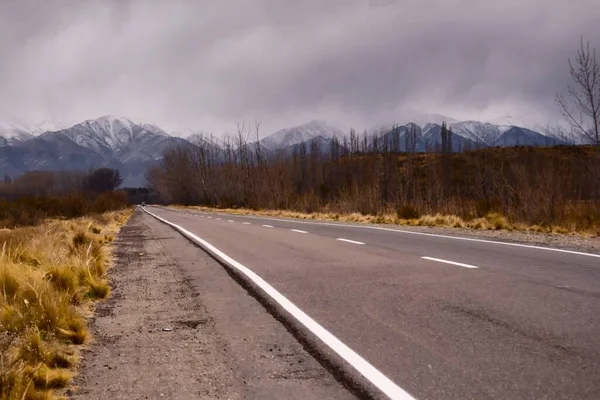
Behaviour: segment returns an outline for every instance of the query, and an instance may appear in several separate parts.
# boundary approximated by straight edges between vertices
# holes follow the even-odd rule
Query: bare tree
[[[570,72],[574,85],[568,87],[568,97],[562,94],[557,94],[556,98],[565,119],[573,129],[579,132],[600,148],[600,67],[596,58],[595,49],[590,49],[589,42],[584,43],[582,36],[581,45],[574,60],[569,59]],[[591,127],[585,122],[591,120]]]
[[[115,190],[122,184],[123,180],[120,175],[119,170],[107,168],[99,168],[90,173],[83,181],[84,187],[89,191],[95,193],[101,193]]]

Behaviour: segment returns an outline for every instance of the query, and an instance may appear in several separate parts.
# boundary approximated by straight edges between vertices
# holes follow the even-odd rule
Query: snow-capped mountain
[[[126,151],[133,143],[141,141],[146,142],[151,139],[157,139],[161,140],[171,137],[167,133],[152,125],[138,125],[127,119],[119,117],[108,116],[104,116],[97,119],[84,121],[69,128],[54,132],[63,134],[82,147],[92,150],[104,156],[108,156],[114,153],[121,153]]]
[[[449,127],[454,131],[452,132],[467,139],[475,143],[480,143],[486,146],[491,146],[502,133],[511,128],[508,126],[495,125],[488,123],[484,123],[476,121],[461,121],[463,122],[450,123]]]
[[[565,144],[565,141],[522,127],[514,125],[497,125],[475,121],[466,121],[448,124],[454,133],[479,145],[486,147],[502,146],[502,147],[522,145],[537,146],[545,146],[559,144]]]
[[[494,125],[489,123],[474,121],[461,121],[447,124],[452,131],[452,147],[454,151],[487,147],[533,146],[546,146],[567,144],[565,141],[553,136],[545,135],[522,127],[507,125]],[[416,152],[434,150],[441,145],[441,125],[436,123],[428,123],[421,126],[414,124],[409,124],[392,129],[384,135],[384,139],[392,146],[396,145],[400,146],[400,151],[406,151],[406,137],[411,127],[416,131]]]
[[[415,151],[421,152],[434,150],[441,145],[441,128],[442,122],[447,122],[448,127],[453,130],[452,141],[454,151],[487,147],[527,145],[532,146],[543,146],[567,144],[565,139],[531,130],[523,127],[507,124],[503,125],[477,121],[460,121],[437,114],[422,114],[417,121],[398,126],[394,129],[377,129],[368,135],[367,141],[372,147],[374,135],[388,142],[388,148],[398,148],[398,151],[406,151],[406,137],[411,127],[416,131]],[[341,139],[349,134],[329,123],[320,121],[311,121],[309,123],[281,130],[259,141],[260,145],[268,151],[285,150],[289,153],[299,149],[299,145],[303,143],[307,145],[316,140],[319,144],[319,148],[325,150],[330,147],[331,139],[335,136]]]
[[[484,123],[477,121],[461,121],[463,122],[450,123],[449,126],[455,134],[485,147],[492,146],[538,145],[542,146],[551,144],[557,140],[547,135],[536,132],[529,129],[513,125],[499,125],[488,123]],[[562,143],[562,140],[557,143]]]
[[[314,120],[305,124],[289,128],[283,129],[271,135],[260,140],[259,143],[267,149],[272,151],[286,148],[301,143],[306,142],[312,139],[320,136],[326,139],[330,139],[335,136],[340,137],[344,135],[344,132],[330,123],[324,121]]]
[[[18,121],[2,121],[0,124],[0,146],[4,146],[15,145],[22,143],[34,137],[30,132],[30,127],[23,124]]]
[[[17,145],[33,138],[47,131],[63,129],[66,126],[47,121],[40,123],[32,123],[13,118],[0,118],[0,146]]]
[[[96,119],[84,121],[69,128],[46,132],[38,136],[23,136],[27,140],[14,141],[0,148],[0,164],[4,173],[15,175],[32,170],[56,170],[87,169],[92,167],[107,166],[120,169],[123,176],[125,186],[141,186],[144,181],[144,173],[147,168],[161,159],[166,149],[179,145],[192,146],[186,139],[171,136],[155,125],[149,124],[138,124],[126,118],[107,116]]]
[[[151,124],[137,124],[126,118],[110,116],[104,116],[97,119],[84,121],[69,128],[53,132],[46,132],[45,136],[53,137],[66,136],[79,146],[109,159],[113,158],[123,163],[132,162],[146,162],[160,159],[165,149],[178,144],[189,144],[185,139],[173,137],[155,125]],[[36,142],[36,138],[31,141]]]
[[[410,117],[406,119],[406,124],[414,123],[420,126],[423,126],[427,124],[436,124],[440,125],[444,122],[449,123],[455,123],[460,122],[453,118],[443,115],[435,113],[422,113],[412,110],[414,111],[409,111]]]
[[[208,146],[214,146],[215,148],[222,149],[224,146],[222,142],[219,138],[215,137],[211,134],[201,132],[197,133],[191,133],[186,135],[179,133],[174,133],[176,136],[183,137],[189,142],[195,145]]]

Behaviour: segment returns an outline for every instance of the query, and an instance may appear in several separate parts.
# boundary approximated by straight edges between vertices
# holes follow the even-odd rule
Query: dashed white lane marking
[[[216,220],[221,220],[221,218],[216,218]]]
[[[247,215],[246,218],[275,221],[290,223],[308,224],[346,228],[367,229],[393,232],[403,234],[442,238],[444,239],[459,240],[482,243],[496,245],[501,245],[518,247],[537,250],[550,251],[589,257],[600,258],[600,254],[588,253],[563,249],[530,245],[520,243],[506,242],[457,236],[446,235],[404,230],[400,229],[380,227],[376,226],[368,226],[349,224],[331,223],[311,221],[302,221],[291,219],[286,219],[271,217],[265,217],[253,216]],[[163,208],[168,210],[168,207]]]
[[[262,225],[262,227],[271,228],[273,228],[273,226],[269,225]]]
[[[229,223],[233,223],[235,221],[231,220],[228,220]]]
[[[244,225],[249,225],[252,223],[248,222],[243,222]]]
[[[479,267],[473,265],[456,262],[437,258],[429,257],[420,257],[423,259],[442,263],[454,265],[466,268],[474,269],[478,269]]]
[[[308,233],[307,231],[299,230],[295,229],[291,229],[291,231],[304,234]]]
[[[212,217],[210,216],[207,217],[210,219],[212,219]]]
[[[336,240],[350,243],[354,244],[363,245],[366,243],[362,242],[347,239],[341,238],[337,238]]]
[[[233,268],[237,269],[261,289],[291,315],[350,365],[390,399],[407,400],[415,400],[412,396],[340,340],[308,315],[253,271],[204,240],[183,228],[145,210],[149,214],[175,229]]]

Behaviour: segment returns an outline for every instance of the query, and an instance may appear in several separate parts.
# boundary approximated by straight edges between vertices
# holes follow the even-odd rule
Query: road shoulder
[[[293,398],[353,398],[317,361],[308,354],[289,332],[227,274],[224,269],[205,253],[191,244],[175,231],[138,211],[123,229],[117,241],[115,264],[110,273],[113,289],[111,298],[99,306],[92,321],[95,341],[84,354],[79,376],[71,397],[89,399],[112,398],[229,398]]]

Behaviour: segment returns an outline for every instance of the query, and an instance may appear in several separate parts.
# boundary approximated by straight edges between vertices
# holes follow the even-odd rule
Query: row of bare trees
[[[161,164],[151,169],[147,175],[148,185],[167,203],[199,204],[220,207],[236,207],[285,209],[309,212],[328,210],[336,212],[373,214],[388,213],[409,206],[418,213],[438,213],[455,214],[468,218],[498,212],[515,220],[531,223],[550,224],[569,221],[583,226],[600,222],[600,161],[594,148],[587,146],[564,146],[548,148],[525,147],[486,149],[461,153],[440,152],[432,153],[373,151],[349,150],[340,145],[337,151],[320,148],[316,141],[308,145],[300,145],[291,153],[265,154],[255,142],[249,143],[241,130],[234,140],[228,140],[223,149],[208,140],[193,147],[178,147],[167,151]]]

